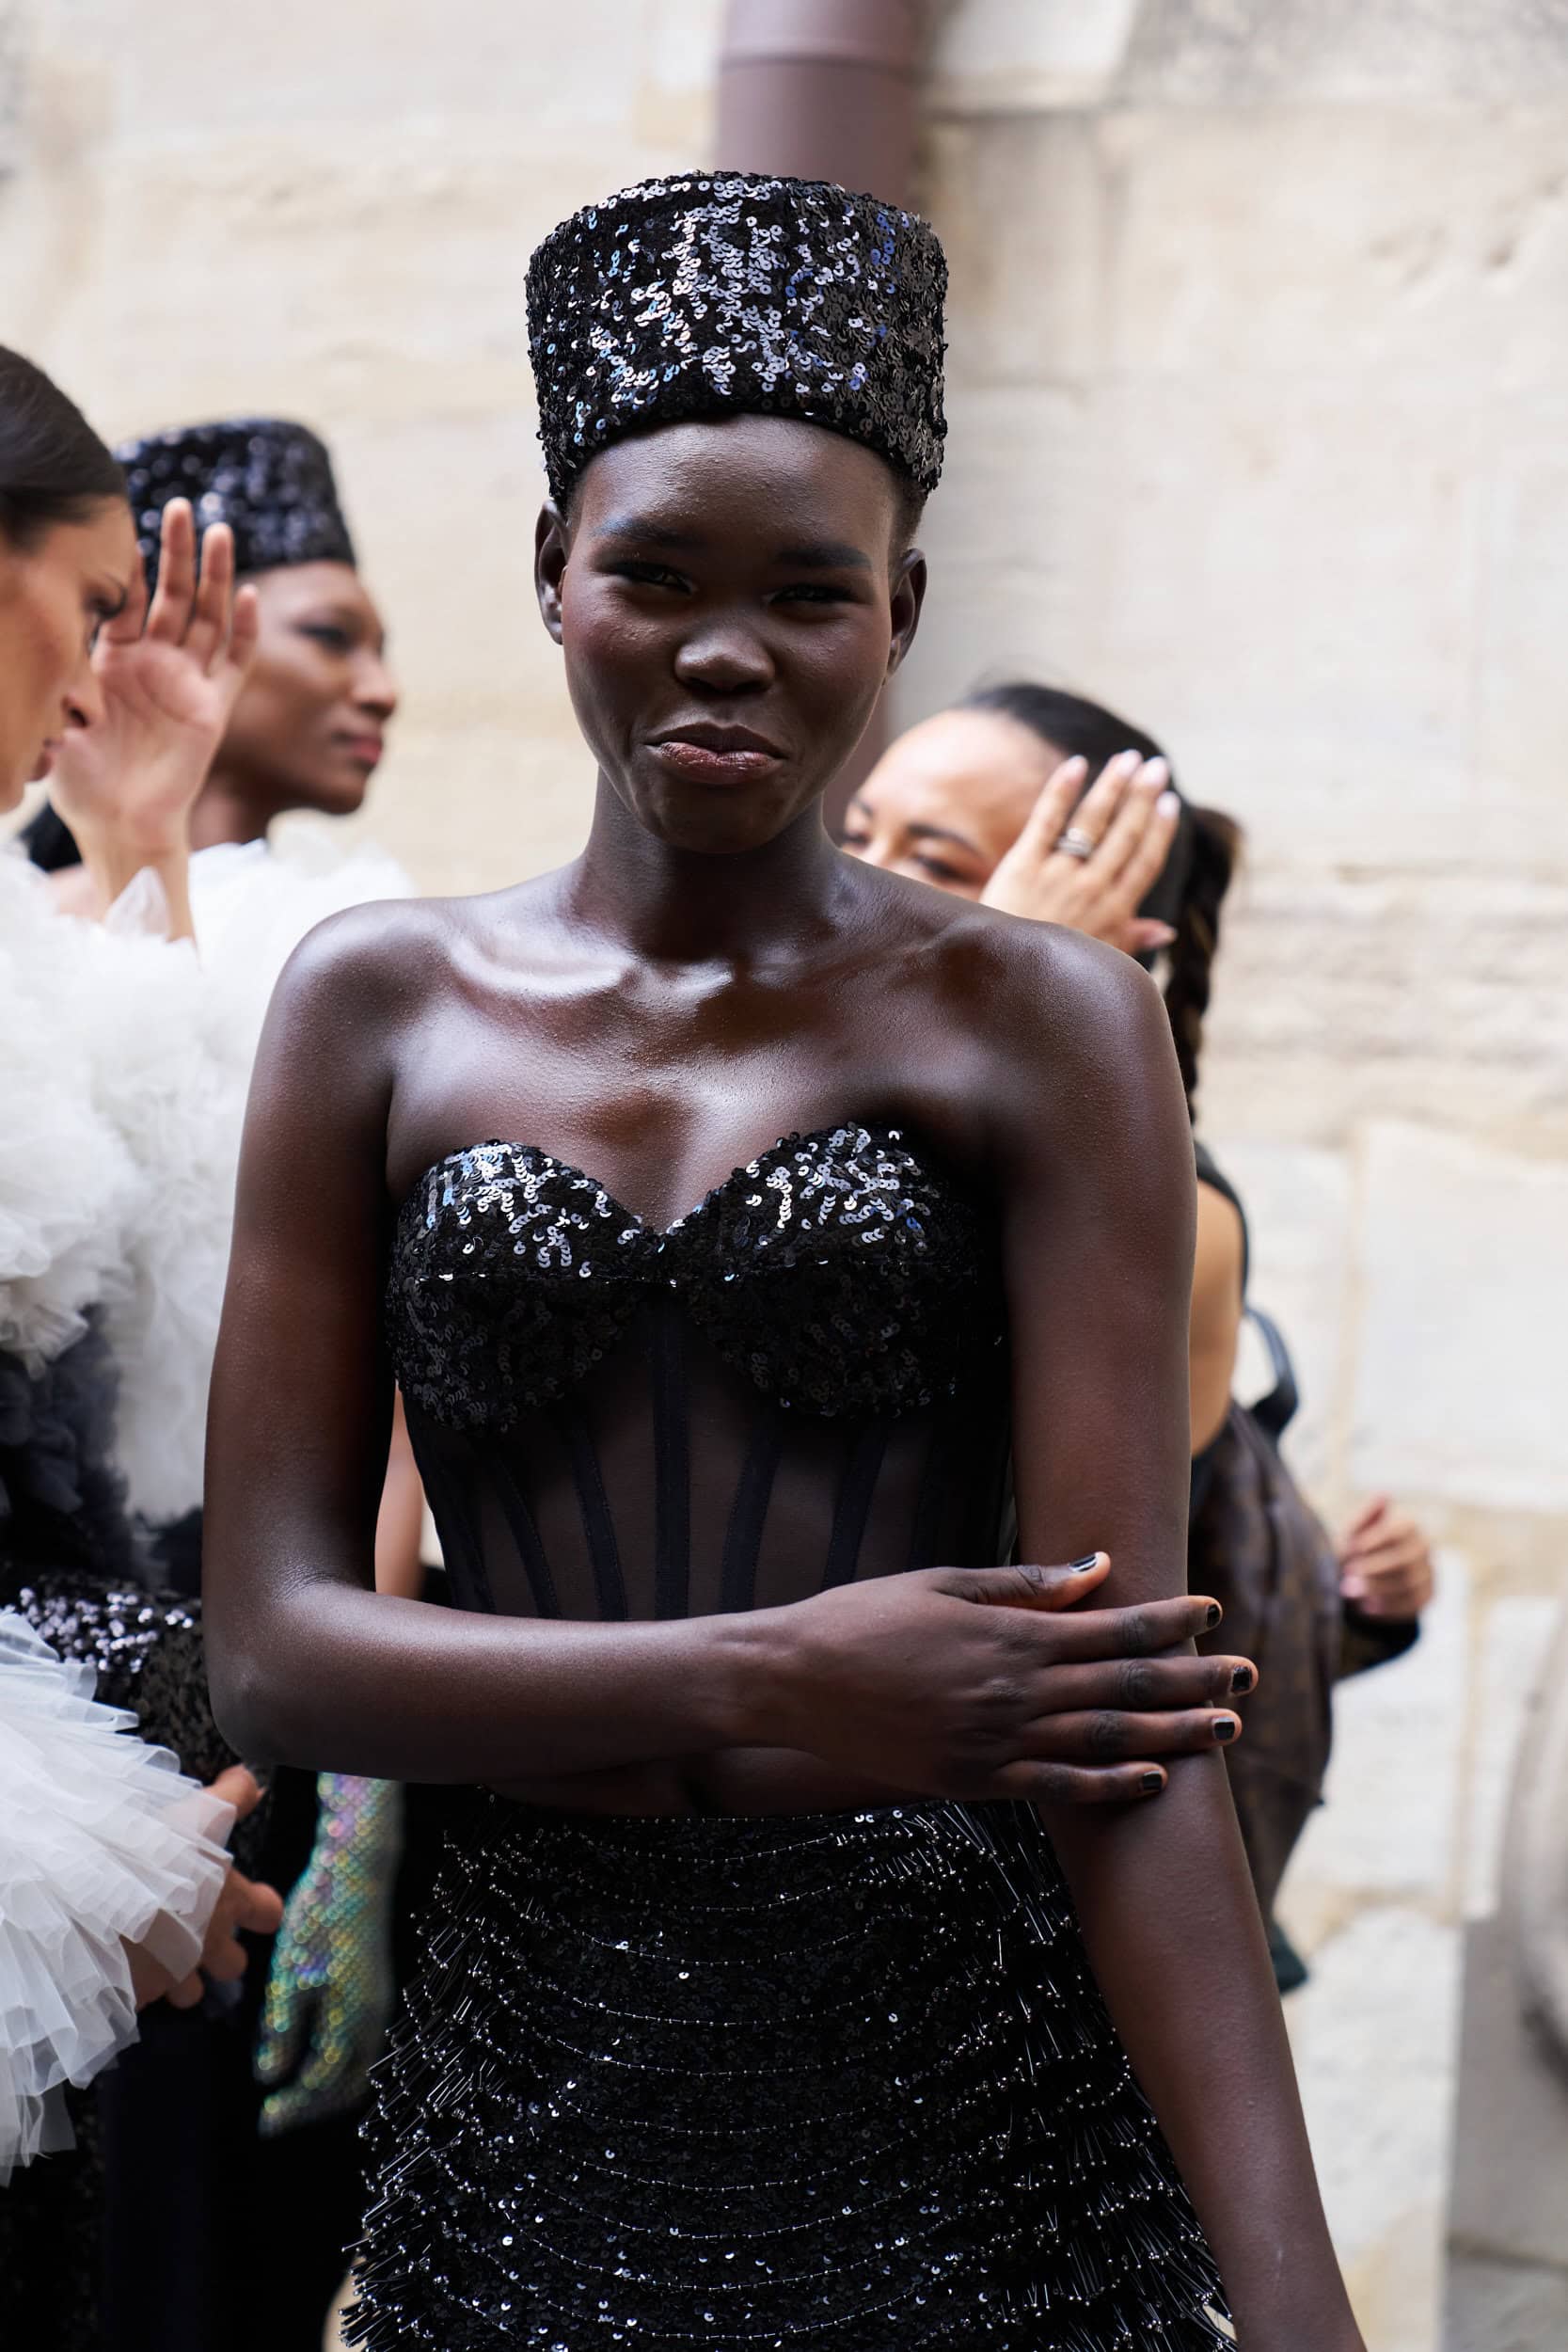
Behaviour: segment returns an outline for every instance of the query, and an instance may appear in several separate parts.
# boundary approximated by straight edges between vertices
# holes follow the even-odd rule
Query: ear
[[[562,588],[569,553],[570,525],[553,501],[546,501],[540,510],[535,532],[534,578],[540,612],[547,631],[558,644],[562,641]]]
[[[901,558],[893,579],[890,605],[892,634],[886,675],[891,676],[901,666],[916,635],[927,582],[927,566],[922,551],[913,548]]]

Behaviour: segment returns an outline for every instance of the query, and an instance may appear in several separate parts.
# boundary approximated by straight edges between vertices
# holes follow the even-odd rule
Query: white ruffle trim
[[[140,1944],[176,1979],[193,1970],[229,1866],[223,1844],[232,1825],[233,1810],[181,1775],[174,1756],[134,1737],[134,1717],[93,1702],[91,1666],[63,1661],[14,1613],[0,1613],[0,2184],[39,2152],[71,2144],[61,2086],[86,2083],[136,2036],[135,2008],[125,1942]]]
[[[369,847],[340,855],[309,832],[279,853],[261,844],[198,852],[190,869],[198,947],[138,934],[124,899],[105,926],[60,914],[40,878],[16,852],[0,853],[0,1347],[41,1366],[81,1335],[87,1308],[100,1306],[119,1381],[115,1450],[132,1510],[155,1524],[179,1518],[200,1502],[206,1403],[222,1302],[245,1096],[266,1006],[281,966],[309,930],[330,914],[365,900],[409,895],[411,883],[392,859]]]

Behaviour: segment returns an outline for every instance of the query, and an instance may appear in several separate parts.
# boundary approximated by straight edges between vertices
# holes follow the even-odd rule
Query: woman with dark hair
[[[327,914],[412,888],[396,862],[370,844],[335,852],[317,834],[277,848],[269,837],[276,818],[299,810],[345,817],[360,806],[397,703],[380,614],[361,577],[328,452],[314,431],[289,419],[237,417],[146,435],[118,447],[150,596],[158,590],[162,518],[171,505],[191,507],[199,542],[217,530],[255,607],[255,651],[189,819],[189,899],[203,968],[205,1017],[240,1070],[249,1068],[273,984],[294,946]],[[279,2254],[248,2300],[245,2323],[272,2352],[316,2345],[359,2205],[356,2121],[390,2005],[390,1915],[403,1792],[382,1782],[286,1773],[274,1778],[265,1867],[289,1899],[281,1933],[241,2013],[228,2014],[209,2041],[255,2043],[260,2088],[237,2060],[221,2096],[230,2145],[218,2175],[243,2170],[277,2222]],[[229,1236],[226,1223],[207,1216],[200,1226],[212,1248],[198,1263],[189,1236],[171,1222],[165,1234],[168,1256],[150,1297],[193,1291],[206,1307],[203,1345],[167,1327],[136,1356],[140,1376],[120,1379],[115,1439],[138,1536],[166,1587],[193,1598],[198,1591],[206,1389]],[[197,2026],[165,2027],[99,2096],[128,2172],[163,2169],[156,2160],[170,2118],[185,2138],[179,2085],[192,2076]],[[23,836],[34,861],[54,870],[54,900],[65,912],[102,913],[104,898],[57,808],[47,804]],[[388,1470],[382,1549],[385,1568],[406,1588],[416,1568],[422,1498],[404,1439]],[[139,2213],[137,2276],[175,2267],[185,2225],[173,2200]],[[69,735],[54,760],[50,790],[69,809],[76,765],[97,756],[89,736]],[[209,1155],[229,1154],[213,1199],[230,1198],[240,1119],[215,1118]]]
[[[1195,1120],[1202,1041],[1225,903],[1239,856],[1240,830],[1227,816],[1182,801],[1163,750],[1147,733],[1099,705],[1064,690],[1019,680],[989,687],[911,729],[889,748],[847,810],[843,843],[853,856],[1036,921],[1065,924],[1157,966],[1192,1117]],[[1258,1613],[1243,1599],[1249,1559],[1277,1581],[1278,1560],[1258,1554],[1251,1479],[1240,1499],[1215,1489],[1236,1467],[1232,1388],[1246,1285],[1248,1239],[1241,1200],[1202,1142],[1196,1144],[1197,1225],[1189,1343],[1193,1456],[1192,1575],[1215,1585],[1268,1669],[1260,1694],[1245,1710],[1251,1737],[1230,1760],[1259,1895],[1269,1917],[1279,1879],[1327,1760],[1327,1713],[1315,1661],[1321,1646],[1325,1678],[1379,1662],[1409,1646],[1433,1584],[1430,1549],[1418,1524],[1380,1497],[1360,1510],[1334,1549],[1308,1536],[1327,1607],[1304,1605],[1289,1634],[1265,1643]],[[1301,1982],[1303,1966],[1276,1928],[1270,1927],[1282,1985]],[[1275,1519],[1292,1507],[1281,1476],[1270,1509]],[[1267,1746],[1256,1735],[1264,1718],[1276,1732]]]
[[[840,188],[727,174],[645,183],[564,222],[530,266],[530,325],[551,491],[536,537],[537,594],[599,775],[588,846],[566,870],[488,897],[398,906],[328,925],[294,959],[274,1003],[251,1105],[210,1435],[208,1597],[219,1711],[260,1754],[484,1784],[451,1843],[424,1958],[379,2076],[378,2171],[349,2339],[381,2347],[814,2344],[1192,2352],[1220,2344],[1226,2296],[1249,2352],[1354,2352],[1359,2344],[1326,2234],[1220,1755],[1251,1668],[1191,1656],[1211,1607],[1182,1596],[1192,1163],[1180,1087],[1158,999],[1124,959],[857,866],[827,839],[820,802],[914,638],[927,575],[911,532],[941,469],[943,260],[923,222]],[[396,1376],[461,1607],[442,1613],[370,1589],[372,1494]],[[1162,1768],[1127,1700],[1186,1712]],[[1093,1804],[1085,1757],[1118,1757]]]
[[[132,2041],[136,2005],[164,1990],[182,2007],[207,1996],[195,1966],[231,1987],[247,1962],[235,1932],[277,1926],[277,1897],[230,1871],[212,1841],[259,1793],[211,1723],[196,1610],[155,1590],[127,1513],[115,1432],[120,1372],[135,1373],[166,1217],[195,1251],[223,1207],[215,1191],[201,1218],[206,1129],[244,1082],[209,1030],[189,931],[185,825],[254,647],[254,601],[232,596],[232,546],[226,532],[210,538],[199,572],[189,504],[174,504],[164,522],[165,579],[150,608],[119,469],[75,407],[30,360],[0,348],[0,811],[73,746],[68,806],[114,929],[66,923],[21,857],[0,862],[0,1742],[8,1771],[0,1825],[0,2167],[70,2140],[61,2097]],[[22,2174],[0,2200],[0,2302],[8,2339],[69,2347],[97,2344],[101,2173],[91,2102],[76,2103],[85,2145]],[[188,1335],[189,1289],[156,1302],[171,1332]],[[205,1799],[177,1775],[169,1752],[211,1790]]]

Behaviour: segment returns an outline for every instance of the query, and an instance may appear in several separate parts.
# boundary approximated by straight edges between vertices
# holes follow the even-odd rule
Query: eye
[[[862,826],[846,824],[841,836],[841,847],[850,850],[858,850],[868,847],[871,837],[869,830]]]
[[[974,879],[945,861],[927,854],[917,854],[913,862],[935,882],[942,883],[968,884]]]
[[[353,642],[349,632],[340,626],[325,623],[302,625],[298,632],[336,653],[345,654],[351,651]]]
[[[802,582],[794,584],[778,592],[771,601],[822,605],[835,605],[855,601],[851,593],[843,587],[821,582]]]
[[[682,576],[666,566],[636,559],[628,559],[611,566],[613,575],[638,584],[685,591],[689,584]]]

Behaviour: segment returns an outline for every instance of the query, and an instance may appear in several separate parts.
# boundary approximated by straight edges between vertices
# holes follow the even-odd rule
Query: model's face
[[[904,656],[917,624],[926,571],[918,553],[891,553],[898,507],[895,479],[877,455],[833,433],[786,419],[747,417],[663,428],[611,447],[583,475],[568,522],[547,508],[540,521],[537,569],[542,612],[565,652],[568,685],[581,729],[612,789],[652,834],[675,847],[718,854],[768,842],[817,801],[864,730],[883,683]]]
[[[85,521],[53,524],[30,548],[14,548],[0,535],[0,812],[15,808],[27,783],[47,775],[55,748],[70,727],[89,723],[102,715],[102,695],[90,659],[98,628],[123,607],[137,575],[139,561],[129,508],[121,499],[100,501]]]
[[[385,634],[379,612],[357,573],[348,564],[325,561],[269,570],[253,576],[261,613],[257,658],[235,707],[218,758],[224,780],[251,803],[263,822],[291,808],[344,816],[358,808],[383,751],[385,731],[397,707],[397,691],[385,659]]]
[[[943,712],[911,728],[889,748],[854,798],[847,816],[842,846],[862,860],[977,899],[999,862],[1018,838],[1033,805],[1062,755],[1028,728],[1000,713],[960,708]]]

